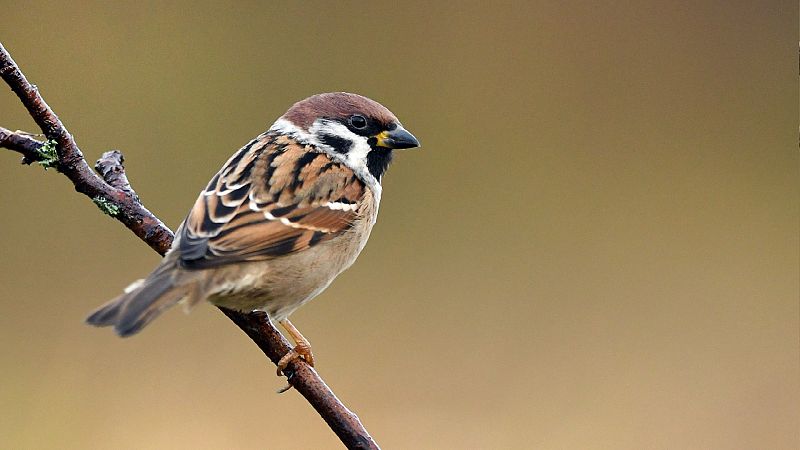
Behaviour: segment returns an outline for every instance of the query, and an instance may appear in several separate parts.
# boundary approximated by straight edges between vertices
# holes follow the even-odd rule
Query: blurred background
[[[800,366],[799,347],[797,2],[454,2],[186,3],[2,2],[2,42],[62,119],[92,163],[105,149],[121,148],[134,187],[148,207],[174,229],[202,187],[232,152],[265,129],[294,102],[317,92],[342,90],[361,93],[386,104],[423,143],[424,149],[399,154],[385,179],[381,216],[361,259],[323,294],[292,317],[313,344],[320,373],[384,448],[691,449],[797,448],[800,441]],[[19,165],[18,154],[0,150],[0,308],[0,448],[162,449],[167,448],[338,448],[339,441],[298,393],[274,394],[284,384],[254,344],[214,308],[200,306],[188,317],[175,308],[131,340],[82,324],[86,314],[157,264],[159,257],[119,223],[104,216],[59,173]],[[0,89],[0,127],[39,131],[8,89]]]

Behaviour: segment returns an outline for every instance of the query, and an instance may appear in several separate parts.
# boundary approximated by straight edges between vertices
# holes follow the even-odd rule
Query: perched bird
[[[301,357],[313,366],[313,357],[309,343],[288,320],[291,313],[323,291],[333,279],[352,264],[365,245],[377,217],[381,194],[381,179],[392,159],[392,150],[419,147],[419,141],[402,126],[394,114],[379,103],[359,95],[339,92],[316,95],[296,103],[266,131],[236,152],[210,181],[177,231],[172,248],[149,276],[130,285],[123,294],[100,307],[86,321],[94,326],[113,326],[119,335],[125,337],[136,333],[166,309],[178,303],[191,307],[205,299],[216,305],[240,311],[265,310],[271,319],[281,324],[297,345],[281,359],[278,369],[279,374],[291,360]]]

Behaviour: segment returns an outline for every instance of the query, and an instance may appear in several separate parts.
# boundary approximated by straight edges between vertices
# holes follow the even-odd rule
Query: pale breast
[[[208,300],[217,305],[244,311],[259,310],[267,311],[274,320],[284,319],[300,306],[318,295],[341,273],[353,264],[367,242],[377,214],[377,205],[371,193],[368,189],[360,209],[358,217],[347,231],[334,238],[302,251],[271,260],[246,263],[218,270],[209,288],[214,291]]]

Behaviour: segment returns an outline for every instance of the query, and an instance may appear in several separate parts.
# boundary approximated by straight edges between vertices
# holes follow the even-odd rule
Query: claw
[[[303,343],[299,343],[282,357],[277,364],[277,375],[279,376],[283,375],[283,372],[291,361],[299,358],[303,360],[312,367],[314,366],[314,358],[310,346]]]
[[[300,357],[300,355],[296,349],[293,349],[288,352],[281,358],[277,364],[277,375],[282,376],[284,371],[290,362],[295,359]]]

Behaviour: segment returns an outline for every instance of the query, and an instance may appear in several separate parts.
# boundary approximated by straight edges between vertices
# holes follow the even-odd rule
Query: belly
[[[325,290],[338,275],[352,265],[365,244],[371,230],[371,222],[367,226],[355,226],[339,236],[302,251],[270,260],[244,264],[218,271],[210,289],[209,301],[216,305],[243,311],[264,310],[276,321],[287,317],[298,308]]]

